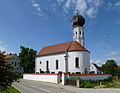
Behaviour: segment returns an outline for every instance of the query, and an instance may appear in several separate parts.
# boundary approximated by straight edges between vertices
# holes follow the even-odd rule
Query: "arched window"
[[[80,34],[81,36],[81,32],[80,30]]]
[[[58,60],[56,60],[56,69],[58,69]]]
[[[42,63],[40,60],[40,65]]]
[[[50,62],[46,61],[46,69],[48,72],[49,68],[49,63]]]
[[[75,67],[78,68],[79,68],[79,58],[77,56],[75,59]]]
[[[77,31],[76,34],[77,36]]]

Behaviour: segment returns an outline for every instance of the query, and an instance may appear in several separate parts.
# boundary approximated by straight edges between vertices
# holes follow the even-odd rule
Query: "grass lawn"
[[[8,91],[3,91],[0,93],[21,93],[21,92],[14,88],[15,87],[9,86],[8,87]]]
[[[105,89],[106,88],[120,88],[120,79],[119,81],[109,82],[104,82],[103,84]]]

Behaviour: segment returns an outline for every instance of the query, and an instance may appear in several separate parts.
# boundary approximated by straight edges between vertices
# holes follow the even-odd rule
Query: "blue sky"
[[[91,62],[94,62],[100,65],[106,61],[108,59],[113,59],[117,61],[120,65],[120,42],[119,44],[120,36],[120,0],[0,0],[0,48],[2,51],[4,50],[8,52],[19,53],[20,51],[20,46],[22,45],[26,47],[32,48],[38,51],[39,52],[42,47],[45,46],[61,43],[69,41],[72,41],[72,30],[71,21],[72,17],[76,14],[76,9],[78,9],[80,14],[84,16],[86,22],[84,26],[85,34],[85,45],[87,49],[91,52]]]

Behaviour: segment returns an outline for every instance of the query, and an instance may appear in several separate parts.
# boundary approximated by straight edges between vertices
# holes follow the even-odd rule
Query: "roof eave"
[[[36,55],[36,57],[46,56],[51,55],[57,54],[66,53],[66,52],[61,52],[57,53],[54,53],[41,55]],[[67,51],[67,52],[78,51],[85,51],[90,53],[90,51],[86,50],[69,50],[71,51]]]

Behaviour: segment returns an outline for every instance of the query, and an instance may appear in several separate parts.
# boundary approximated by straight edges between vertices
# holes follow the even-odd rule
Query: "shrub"
[[[84,80],[80,78],[73,78],[70,80],[80,80],[80,88],[94,88],[94,87],[99,85],[100,83],[100,81],[94,80]]]

